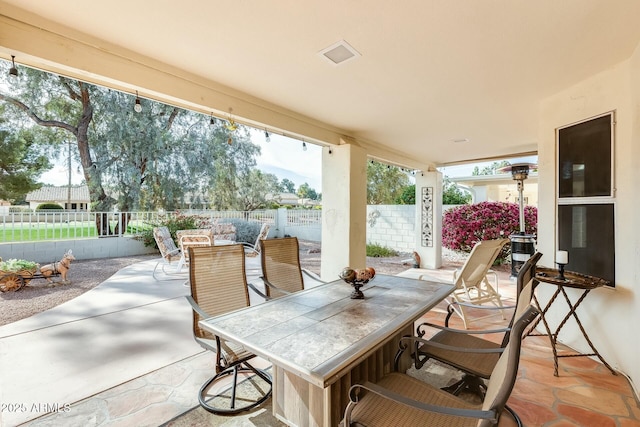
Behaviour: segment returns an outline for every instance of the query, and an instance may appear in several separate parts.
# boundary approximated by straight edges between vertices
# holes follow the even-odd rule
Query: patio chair
[[[181,270],[183,266],[188,266],[189,262],[189,254],[188,247],[207,246],[214,246],[214,230],[207,228],[203,229],[180,230],[176,231],[176,235],[180,249],[181,249],[182,256],[179,262],[179,270]]]
[[[476,330],[472,331],[448,328],[430,323],[423,323],[417,327],[417,337],[424,338],[428,327],[438,329],[437,333],[426,341],[420,341],[421,346],[414,350],[413,358],[416,369],[420,369],[430,358],[451,366],[464,372],[462,378],[457,382],[442,389],[458,396],[463,391],[471,392],[482,398],[486,390],[484,379],[489,379],[493,369],[499,358],[499,353],[477,353],[472,349],[504,349],[508,343],[510,330],[514,322],[522,313],[531,300],[537,282],[534,278],[536,265],[542,254],[538,252],[528,259],[520,269],[517,280],[517,304],[516,309],[507,327],[488,330]],[[500,343],[478,337],[482,334],[500,334],[504,334]],[[481,309],[493,309],[496,307],[477,306]],[[403,350],[401,349],[396,357],[397,362]]]
[[[316,275],[310,271],[301,268],[299,254],[299,245],[297,237],[287,237],[285,238],[259,240],[260,246],[262,272],[263,276],[261,278],[265,285],[265,293],[261,292],[254,286],[250,284],[250,288],[260,296],[267,300],[272,298],[272,293],[275,292],[276,296],[281,296],[299,291],[305,289],[305,283],[303,275],[317,282],[325,283]]]
[[[201,406],[208,411],[217,414],[233,414],[253,408],[264,402],[271,394],[271,377],[265,372],[252,366],[249,361],[256,356],[238,344],[214,335],[200,328],[198,321],[250,306],[244,267],[244,251],[241,245],[222,245],[220,246],[192,246],[188,248],[190,255],[189,271],[191,295],[186,297],[193,309],[193,331],[196,342],[205,349],[215,352],[216,357],[215,368],[216,374],[201,386],[198,397]],[[230,393],[227,386],[222,392],[207,398],[209,389],[215,384],[229,376],[233,377]],[[240,387],[241,396],[235,395]],[[228,405],[217,404],[227,401]],[[244,381],[239,380],[244,377]]]
[[[176,245],[167,227],[165,226],[153,228],[153,235],[162,257],[155,267],[152,274],[153,278],[160,281],[163,280],[171,280],[172,278],[159,279],[156,275],[159,268],[161,267],[161,271],[165,274],[170,275],[174,275],[180,272],[180,267],[179,262],[182,256],[181,251]],[[168,271],[165,269],[169,266],[174,266],[173,271]]]
[[[490,283],[487,276],[493,263],[503,248],[509,241],[509,239],[482,240],[475,245],[463,266],[458,270],[454,271],[453,278],[456,287],[447,300],[451,303],[470,303],[476,305],[490,303],[497,307],[502,308],[501,296]],[[466,330],[470,321],[462,304],[451,304],[452,311],[446,319],[447,325],[450,316],[454,313],[460,316]],[[499,310],[503,319],[505,319],[503,311]],[[497,287],[497,274],[495,282]]]
[[[245,248],[245,255],[251,257],[255,257],[260,254],[260,241],[266,239],[269,233],[270,225],[266,223],[263,223],[259,232],[256,241],[252,246],[250,243],[241,243]]]
[[[523,331],[539,313],[538,309],[532,305],[525,305],[526,308],[511,328],[509,342],[500,356],[493,369],[482,404],[476,405],[439,389],[406,374],[395,372],[387,375],[375,384],[369,382],[353,385],[349,391],[350,401],[347,406],[342,424],[345,427],[356,426],[404,426],[409,427],[438,426],[483,427],[495,425],[502,421],[518,422],[516,413],[504,410],[508,399],[513,389],[517,377]],[[412,340],[421,340],[413,336]]]

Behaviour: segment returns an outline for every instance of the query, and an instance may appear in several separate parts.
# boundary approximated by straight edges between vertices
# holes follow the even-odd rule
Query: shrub
[[[458,206],[446,212],[443,219],[442,242],[443,246],[449,249],[469,253],[478,241],[502,238],[519,232],[519,206],[513,203],[493,202],[483,202],[476,204]],[[537,231],[537,208],[530,206],[525,206],[525,233],[536,236]],[[498,258],[504,258],[509,249],[507,244],[506,252]]]
[[[377,244],[366,244],[366,256],[375,257],[386,257],[397,256],[398,252],[388,247]]]
[[[139,233],[135,238],[142,240],[144,245],[147,247],[157,247],[153,234],[153,228],[163,226],[167,227],[174,241],[176,241],[176,231],[181,230],[186,230],[202,228],[206,227],[209,222],[209,219],[205,217],[197,215],[186,215],[178,212],[176,215],[170,216],[159,216],[156,221],[147,222],[144,230]]]
[[[248,221],[240,219],[228,219],[222,222],[232,223],[236,228],[236,242],[245,242],[253,245],[257,238],[261,228],[262,222]]]
[[[51,210],[63,210],[65,209],[61,206],[57,204],[53,203],[42,203],[36,207],[36,211]]]
[[[143,230],[139,230],[139,234],[135,237],[143,242],[144,246],[157,248],[153,233],[153,227],[167,226],[174,241],[177,241],[176,235],[176,231],[181,230],[187,230],[211,227],[211,221],[209,217],[200,215],[186,215],[178,212],[175,216],[160,216],[154,221],[146,223]],[[217,221],[220,223],[232,223],[236,228],[236,241],[240,242],[255,243],[259,233],[262,223],[253,221],[248,221],[240,219],[226,219]]]

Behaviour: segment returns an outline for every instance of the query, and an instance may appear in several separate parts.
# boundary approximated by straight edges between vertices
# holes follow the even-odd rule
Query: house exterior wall
[[[556,248],[556,128],[572,124],[611,111],[615,111],[614,165],[615,211],[615,234],[616,278],[615,289],[597,289],[591,292],[579,308],[578,313],[593,343],[609,364],[625,373],[637,384],[640,379],[640,366],[637,362],[637,356],[640,352],[640,341],[630,338],[636,336],[636,326],[640,321],[640,300],[637,295],[639,285],[640,267],[638,252],[640,236],[637,218],[637,204],[640,179],[637,172],[640,168],[640,118],[638,114],[640,99],[640,48],[636,48],[635,52],[630,59],[602,73],[595,75],[544,100],[541,104],[539,122],[539,187],[538,248],[544,255],[539,265],[553,266]],[[580,351],[589,351],[575,322],[569,320],[558,340]],[[557,324],[567,312],[566,305],[562,302],[553,306],[547,317],[553,325]],[[543,302],[555,287],[543,285],[537,289]],[[576,293],[571,291],[570,295],[575,301]]]

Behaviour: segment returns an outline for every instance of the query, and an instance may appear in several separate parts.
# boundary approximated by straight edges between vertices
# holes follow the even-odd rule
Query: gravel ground
[[[77,260],[72,262],[68,275],[71,284],[49,284],[43,279],[35,279],[27,286],[16,292],[10,292],[0,293],[0,326],[20,320],[54,307],[74,298],[95,287],[126,266],[139,262],[151,259],[158,258],[158,254],[141,256],[88,260]],[[411,266],[402,262],[410,258],[410,254],[406,253],[395,257],[389,257],[379,258],[367,257],[367,265],[375,268],[377,273],[390,274],[398,274]],[[300,257],[302,267],[320,274],[320,243],[300,241]],[[446,249],[443,253],[443,264],[456,266],[461,265],[464,258]],[[54,281],[61,280],[60,277],[53,277]]]

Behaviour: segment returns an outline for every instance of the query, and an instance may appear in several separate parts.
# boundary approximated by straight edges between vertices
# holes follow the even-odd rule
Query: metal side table
[[[541,320],[544,325],[550,340],[554,358],[554,375],[558,377],[558,358],[565,357],[577,357],[596,356],[615,376],[617,373],[604,359],[599,353],[591,341],[578,316],[576,310],[592,289],[611,284],[607,280],[570,271],[564,271],[564,278],[559,278],[560,270],[543,267],[537,267],[535,277],[538,281],[557,286],[556,290],[544,308],[542,308],[535,294],[533,298],[537,306],[541,308],[541,313],[539,317],[529,330],[528,336],[541,336],[546,334],[532,333]],[[557,345],[557,339],[560,332],[566,323],[573,316],[579,328],[593,353],[572,353],[558,354]],[[569,311],[559,324],[553,333],[545,317],[546,313],[556,300],[561,293],[568,305]],[[571,288],[583,291],[575,303],[571,302],[565,288]]]

